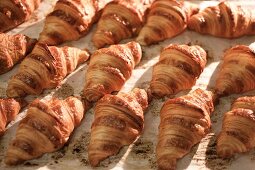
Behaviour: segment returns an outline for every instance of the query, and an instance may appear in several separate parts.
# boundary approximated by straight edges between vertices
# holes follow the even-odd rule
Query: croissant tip
[[[24,161],[14,156],[7,156],[4,161],[5,164],[9,166],[12,166],[20,164],[24,162]]]
[[[158,160],[158,169],[161,170],[176,170],[177,159],[176,158],[172,158],[164,157]]]
[[[99,165],[99,161],[97,160],[91,160],[89,161],[91,166],[94,167],[98,166]]]
[[[143,46],[149,45],[145,42],[145,39],[141,37],[138,37],[136,40],[136,42]]]
[[[45,44],[50,45],[48,46],[53,46],[58,45],[64,42],[60,40],[55,38],[55,37],[47,35],[40,35],[38,41],[38,43]]]
[[[99,157],[97,156],[99,155],[89,155],[88,157],[90,165],[92,166],[90,167],[97,167],[100,163],[100,162],[106,158],[107,157],[101,157],[103,156]]]
[[[217,153],[219,157],[224,159],[227,158],[231,158],[232,157],[234,153],[233,154],[233,149],[228,148],[230,149],[224,149],[220,148],[222,149],[217,149]]]

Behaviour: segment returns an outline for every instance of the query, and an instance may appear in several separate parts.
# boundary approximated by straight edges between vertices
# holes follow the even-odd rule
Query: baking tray
[[[197,44],[203,47],[208,53],[208,61],[205,69],[201,75],[193,89],[198,88],[206,89],[214,86],[214,82],[224,51],[232,46],[239,44],[248,45],[255,41],[255,36],[247,36],[240,38],[231,40],[213,37],[208,35],[203,35],[187,30],[179,36],[148,47],[142,47],[143,51],[143,57],[140,64],[134,70],[132,76],[126,83],[121,91],[127,92],[136,87],[147,88],[151,79],[152,67],[158,60],[160,52],[163,48],[171,43],[186,44]],[[54,169],[65,170],[77,170],[92,169],[89,164],[87,152],[90,135],[90,129],[93,119],[93,107],[86,114],[80,126],[75,130],[68,143],[61,149],[57,152],[46,154],[40,158],[28,161],[24,164],[12,167],[9,167],[4,164],[3,160],[9,143],[14,136],[18,123],[25,115],[26,109],[20,113],[15,121],[10,123],[4,136],[0,140],[0,170],[32,170],[36,169],[41,170],[50,170]],[[197,145],[193,147],[191,152],[177,162],[177,169],[199,170],[210,169],[215,169],[252,170],[255,166],[255,149],[245,154],[239,154],[230,159],[221,159],[217,156],[215,148],[216,144],[215,139],[221,128],[223,114],[229,110],[231,102],[239,96],[250,95],[255,95],[255,91],[243,94],[230,96],[221,98],[212,115],[212,125],[211,132]],[[155,148],[157,143],[157,139],[159,120],[159,112],[163,103],[167,99],[153,100],[148,110],[145,114],[145,127],[142,135],[138,138],[133,145],[124,147],[118,154],[107,159],[101,163],[101,166],[94,169],[109,169],[148,170],[157,168],[155,154]],[[43,94],[39,96],[30,96],[26,98],[29,102],[37,98],[44,100],[50,99],[52,96],[62,98],[72,95],[78,96],[82,90],[84,85],[85,74],[88,62],[79,67],[76,71],[69,75],[58,88],[50,90],[45,90]],[[37,11],[33,15],[31,19],[17,28],[9,32],[9,34],[23,33],[33,38],[37,38],[42,29],[46,14],[51,11],[56,0],[44,0]],[[96,24],[87,36],[83,37],[78,41],[69,42],[62,45],[74,46],[82,49],[87,48],[92,52],[96,50],[90,39],[96,27]],[[4,97],[8,79],[17,72],[18,65],[13,69],[4,75],[0,75],[0,97]],[[202,8],[219,3],[216,1],[191,1],[197,4]],[[254,1],[242,1],[242,5],[255,9],[255,5]],[[177,94],[176,96],[187,94],[190,90],[186,90]],[[131,39],[120,42],[123,43],[127,42],[133,39]],[[232,3],[239,3],[237,0]]]

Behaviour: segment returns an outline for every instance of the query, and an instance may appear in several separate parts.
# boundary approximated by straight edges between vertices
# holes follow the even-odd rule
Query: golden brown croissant
[[[131,42],[121,45],[113,45],[108,48],[103,48],[98,50],[91,56],[90,63],[88,69],[86,73],[86,80],[83,95],[88,101],[93,102],[98,100],[106,94],[109,94],[115,91],[119,91],[125,83],[130,77],[134,68],[140,61],[142,54],[141,48],[139,44],[135,42]]]
[[[99,20],[97,28],[92,38],[94,45],[98,48],[104,47],[106,45],[116,44],[117,43],[124,39],[130,38],[138,34],[142,27],[143,23],[144,15],[147,8],[149,7],[153,0],[118,0],[108,4],[103,11],[101,18]]]
[[[63,47],[59,48],[54,46],[46,46],[48,45],[38,43],[30,54],[24,59],[20,65],[18,72],[9,80],[7,90],[7,97],[20,97],[24,96],[28,94],[41,94],[44,89],[54,88],[59,85],[64,78],[76,68],[79,64],[84,62],[89,58],[89,54],[85,49],[84,51],[76,48],[70,47]]]
[[[28,53],[30,53],[34,46],[36,42],[36,40],[34,39],[30,39],[30,38],[26,36],[21,34],[13,35],[8,35],[4,33],[0,33],[0,74],[6,73],[8,71],[13,68],[14,65],[23,60]]]
[[[255,89],[255,47],[242,45],[238,45],[226,51],[224,55],[223,63],[220,69],[216,79],[216,83],[215,88],[216,92],[220,95],[227,95],[235,93],[241,93]]]
[[[229,2],[224,1],[215,6],[208,7],[201,11],[197,14],[192,16],[189,21],[188,24],[189,29],[190,29],[203,34],[210,34],[214,36],[228,38],[236,38],[245,35],[254,35],[255,33],[255,15],[251,13],[253,12],[252,11],[241,6],[238,6]]]
[[[0,32],[4,32],[9,30],[15,27],[28,20],[33,12],[37,9],[39,5],[42,0],[1,0],[0,3]]]
[[[241,97],[236,100],[232,105],[232,110],[226,113],[225,113],[223,121],[222,129],[217,139],[217,152],[219,156],[225,158],[232,157],[235,153],[239,153],[246,152],[250,150],[255,147],[255,131],[254,133],[255,127],[255,97]]]
[[[10,122],[14,120],[16,116],[19,112],[21,108],[21,107],[20,103],[15,100],[11,98],[7,98],[5,99],[0,99],[0,135],[1,137],[4,133],[9,122]]]
[[[150,88],[151,92],[154,97],[162,97],[168,95],[174,94],[182,90],[189,89],[195,84],[196,80],[202,72],[206,64],[206,53],[200,46],[194,45],[196,46],[180,45],[172,44],[167,47],[161,52],[159,62],[154,65],[152,75],[152,79],[150,84]]]
[[[159,128],[158,143],[156,149],[156,154],[158,166],[158,169],[166,170],[169,169],[176,169],[176,165],[177,159],[181,158],[185,155],[190,152],[191,148],[201,140],[208,132],[210,128],[211,124],[210,115],[214,110],[213,101],[213,95],[210,91],[206,91],[198,89],[187,95],[166,101],[162,108],[160,112],[160,123]]]
[[[142,45],[149,45],[175,36],[179,34],[185,30],[187,26],[187,22],[190,16],[197,12],[199,8],[194,8],[194,7],[187,3],[180,2],[176,0],[158,0],[153,3],[151,7],[148,15],[146,24],[145,25],[140,32],[137,38],[137,41]]]
[[[100,10],[103,9],[106,4],[113,0],[78,0],[80,1],[74,0],[58,0],[54,8],[53,12],[47,15],[44,26],[43,30],[40,34],[39,38],[39,42],[45,43],[49,45],[55,45],[60,44],[67,41],[76,40],[86,35],[90,29],[93,23],[97,21]]]
[[[117,95],[112,95],[108,94],[98,101],[95,108],[95,114],[94,121],[92,125],[90,142],[88,152],[89,161],[92,166],[97,166],[100,162],[108,157],[116,154],[119,152],[120,148],[126,145],[130,145],[141,133],[143,129],[144,125],[144,111],[148,105],[148,101],[147,94],[145,90],[136,88],[132,92],[128,94],[124,93],[120,93]]]
[[[61,100],[54,98],[47,102],[40,101],[37,99],[31,103],[28,109],[26,117],[21,121],[16,132],[16,136],[12,141],[9,146],[5,160],[5,163],[9,165],[15,165],[23,162],[27,160],[33,159],[41,156],[45,153],[53,152],[61,148],[68,140],[75,127],[79,125],[85,113],[89,107],[84,107],[82,102],[78,99],[74,97],[69,97],[64,100]]]

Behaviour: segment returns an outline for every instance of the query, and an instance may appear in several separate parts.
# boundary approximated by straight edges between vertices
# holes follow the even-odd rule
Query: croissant
[[[198,89],[187,95],[174,99],[170,99],[165,102],[160,112],[160,123],[159,128],[158,143],[156,149],[156,154],[158,169],[166,170],[167,169],[176,169],[176,165],[177,159],[181,158],[185,155],[190,152],[191,148],[201,140],[208,132],[210,128],[211,124],[210,115],[214,110],[213,99],[213,92]]]
[[[201,11],[197,14],[192,16],[189,21],[188,24],[188,28],[197,32],[204,34],[210,34],[214,36],[226,38],[235,38],[240,37],[244,35],[255,35],[255,15],[251,13],[253,12],[252,11],[241,6],[238,6],[229,2],[224,1],[215,6],[208,7]]]
[[[40,34],[39,38],[39,42],[48,44],[49,45],[57,45],[67,41],[77,40],[87,34],[93,24],[97,21],[100,10],[103,9],[106,4],[113,0],[78,0],[80,1],[74,0],[58,0],[54,8],[53,12],[47,15],[44,26],[43,30]]]
[[[121,45],[113,45],[108,48],[103,48],[96,51],[91,57],[89,66],[87,70],[85,80],[86,80],[83,95],[88,101],[93,102],[97,101],[106,94],[109,94],[115,91],[119,91],[125,83],[130,77],[134,68],[140,61],[142,54],[141,48],[139,44],[135,42],[131,42]]]
[[[162,97],[168,95],[174,94],[182,90],[189,89],[195,84],[196,80],[202,72],[206,64],[206,53],[201,47],[196,45],[195,46],[181,45],[171,44],[162,50],[159,61],[154,65],[152,75],[152,79],[150,83],[150,90],[153,96],[159,98],[157,97]]]
[[[0,74],[6,73],[7,72],[12,69],[14,65],[23,60],[27,54],[31,52],[36,42],[36,40],[34,39],[30,39],[30,38],[26,36],[21,34],[13,35],[8,35],[4,33],[0,33]]]
[[[5,99],[0,99],[0,135],[1,137],[4,133],[9,122],[13,121],[14,120],[16,116],[19,112],[21,108],[21,106],[19,102],[13,99],[9,98]]]
[[[145,12],[148,7],[149,7],[153,0],[118,0],[108,4],[104,9],[101,17],[99,20],[97,28],[95,33],[93,34],[92,41],[97,48],[105,47],[103,46],[107,45],[116,44],[122,40],[136,36],[142,28]]]
[[[83,103],[78,99],[74,97],[69,97],[64,100],[61,100],[54,98],[47,102],[40,101],[39,99],[34,100],[30,105],[27,111],[26,117],[21,121],[16,132],[16,136],[11,142],[7,151],[5,159],[5,163],[8,165],[14,165],[19,164],[27,160],[33,159],[41,156],[45,153],[53,152],[61,148],[68,140],[75,127],[79,125],[83,117],[85,112],[89,109],[88,105],[83,106]]]
[[[226,113],[225,113],[223,121],[222,129],[217,139],[217,152],[219,156],[223,158],[227,158],[231,157],[236,153],[248,152],[250,150],[255,147],[255,135],[254,131],[255,127],[255,97],[241,97],[236,100],[232,105],[232,110]]]
[[[0,3],[0,32],[5,32],[9,30],[14,28],[24,22],[28,20],[33,12],[37,9],[41,1],[42,0],[1,0]]]
[[[89,145],[88,150],[88,155],[89,161],[92,166],[97,166],[100,162],[108,157],[116,154],[119,152],[120,148],[126,145],[129,145],[134,142],[136,138],[140,135],[143,129],[144,125],[144,111],[148,106],[148,100],[146,91],[142,89],[135,88],[132,92],[128,94],[124,93],[118,93],[118,95],[113,95],[107,94],[97,102],[95,109],[95,114],[94,121],[91,128],[91,136]]]
[[[60,48],[53,46],[48,47],[47,45],[38,43],[30,54],[24,59],[20,65],[18,72],[9,80],[7,90],[7,97],[22,97],[28,94],[37,94],[37,95],[42,93],[43,89],[53,88],[59,85],[63,79],[77,67],[81,63],[87,60],[90,54],[85,50],[83,51],[79,49],[70,47],[62,47]]]
[[[220,95],[227,95],[235,93],[241,93],[255,89],[255,47],[251,45],[249,46],[242,45],[238,45],[234,47],[233,47],[225,52],[224,56],[223,63],[216,78],[216,83],[215,88],[216,92]]]
[[[187,26],[187,22],[191,15],[198,12],[198,8],[196,8],[188,3],[185,4],[176,0],[157,0],[152,4],[148,15],[147,21],[145,25],[141,30],[136,40],[142,45],[149,45],[175,36],[179,34],[185,30]]]

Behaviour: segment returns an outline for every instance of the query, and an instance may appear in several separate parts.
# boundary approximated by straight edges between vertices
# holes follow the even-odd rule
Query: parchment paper
[[[141,62],[133,72],[132,76],[127,82],[121,91],[129,92],[133,87],[147,88],[151,77],[152,66],[157,62],[161,49],[171,43],[188,44],[198,44],[208,51],[208,61],[205,70],[201,75],[193,89],[199,87],[203,89],[209,88],[214,85],[215,76],[220,65],[221,58],[224,51],[228,48],[235,45],[240,44],[248,45],[255,41],[255,36],[247,36],[240,38],[231,40],[218,38],[189,31],[185,31],[184,33],[172,39],[147,47],[143,47],[143,57]],[[3,160],[9,143],[14,136],[18,123],[26,115],[26,108],[18,117],[16,121],[10,123],[4,136],[0,140],[0,169],[5,170],[30,170],[34,169],[43,170],[54,170],[52,169],[71,170],[92,169],[88,163],[87,154],[87,149],[90,136],[90,129],[93,119],[93,109],[87,112],[80,126],[74,132],[66,146],[57,152],[46,154],[40,158],[26,162],[25,164],[14,167],[9,167],[4,164]],[[197,145],[192,150],[188,155],[178,161],[177,169],[199,170],[206,169],[217,169],[250,170],[255,169],[255,150],[244,154],[239,154],[231,159],[221,159],[217,156],[215,148],[216,144],[215,139],[221,128],[223,114],[229,110],[231,102],[237,97],[247,95],[255,95],[255,90],[249,93],[238,95],[232,95],[228,97],[221,98],[212,116],[212,128],[210,133]],[[145,114],[145,128],[143,133],[137,141],[129,147],[124,147],[118,155],[109,158],[102,162],[100,167],[95,169],[112,169],[145,170],[156,169],[155,149],[157,142],[157,137],[159,121],[159,111],[165,99],[160,100],[154,100]],[[56,89],[46,90],[41,96],[30,96],[26,99],[30,101],[38,97],[46,101],[53,96],[63,98],[72,95],[79,95],[83,88],[88,62],[81,66],[64,80],[62,85]],[[12,34],[22,33],[34,38],[37,38],[43,27],[44,16],[51,11],[56,0],[44,0],[38,11],[36,11],[31,20],[21,25],[17,28],[8,33]],[[87,47],[92,53],[95,49],[91,41],[91,37],[96,25],[89,34],[78,41],[70,42],[63,45],[74,46],[82,49]],[[8,79],[17,72],[18,64],[14,69],[4,75],[0,75],[0,97],[5,95]],[[209,5],[217,4],[217,1],[193,1],[203,8]],[[255,1],[242,1],[243,4],[253,9],[255,8]],[[188,90],[175,95],[180,96],[188,93]],[[131,40],[127,40],[120,42],[123,43]]]

